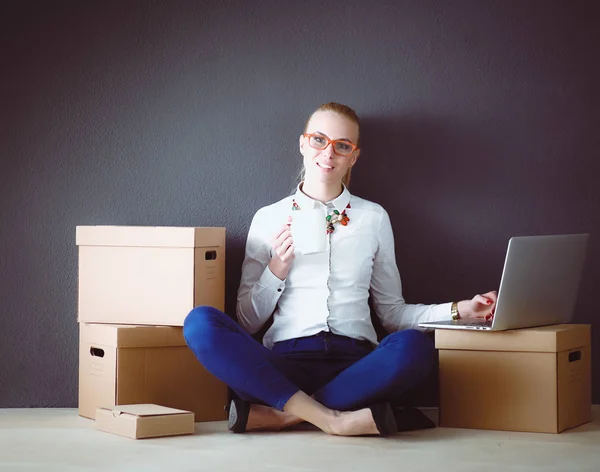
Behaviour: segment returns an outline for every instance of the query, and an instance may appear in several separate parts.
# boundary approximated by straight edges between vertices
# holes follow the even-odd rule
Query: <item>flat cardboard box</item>
[[[94,419],[97,407],[134,404],[154,404],[194,412],[196,422],[225,420],[227,415],[224,410],[228,397],[227,386],[207,371],[197,360],[185,343],[181,327],[114,325],[80,323],[79,407],[79,415]]]
[[[189,434],[194,433],[194,413],[152,404],[139,404],[108,408],[100,408],[96,409],[95,425],[98,430],[135,439],[139,439]]]
[[[76,230],[76,243],[79,249],[79,295],[78,318],[80,322],[182,326],[186,316],[195,306],[208,305],[224,311],[225,275],[225,228],[206,227],[78,226]]]
[[[447,427],[533,432],[558,433],[591,421],[591,331],[589,325],[567,324],[496,332],[439,329],[435,331],[436,345],[439,351],[440,403],[440,425]]]

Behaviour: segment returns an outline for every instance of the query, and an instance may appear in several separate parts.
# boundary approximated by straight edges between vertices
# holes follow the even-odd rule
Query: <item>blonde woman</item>
[[[277,430],[307,421],[329,434],[349,436],[393,434],[400,428],[389,401],[415,388],[430,372],[434,358],[434,348],[428,336],[415,328],[419,322],[450,319],[452,308],[464,318],[481,318],[493,315],[496,292],[477,295],[471,300],[436,305],[406,304],[402,296],[401,283],[394,252],[394,239],[388,213],[379,205],[352,195],[348,188],[349,176],[360,154],[358,116],[349,106],[328,102],[312,113],[299,140],[299,150],[303,157],[304,177],[294,194],[259,210],[254,217],[248,235],[237,304],[238,325],[228,316],[213,307],[197,307],[186,318],[184,328],[186,341],[204,367],[230,386],[239,397],[231,401],[228,428],[235,432],[263,429]],[[326,220],[327,246],[325,251],[312,254],[297,253],[290,228],[294,215],[307,210],[320,210]],[[379,343],[371,321],[368,296],[372,298],[374,311],[390,334]],[[274,321],[259,344],[251,335],[260,330],[272,316]]]

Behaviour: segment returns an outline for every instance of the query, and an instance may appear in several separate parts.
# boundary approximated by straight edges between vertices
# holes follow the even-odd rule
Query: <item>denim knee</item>
[[[397,365],[399,369],[411,371],[412,374],[420,378],[425,378],[431,371],[433,367],[435,358],[435,348],[433,343],[429,336],[423,332],[415,329],[409,329],[391,334],[383,340],[380,346],[390,350],[390,356],[393,352],[397,357]]]
[[[209,306],[198,306],[191,310],[184,320],[183,333],[186,343],[194,352],[197,356],[201,356],[201,353],[213,350],[211,346],[215,337],[215,326],[220,316],[226,316],[217,309]]]

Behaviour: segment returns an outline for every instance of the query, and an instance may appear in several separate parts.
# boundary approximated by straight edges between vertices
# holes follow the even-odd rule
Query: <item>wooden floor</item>
[[[168,471],[262,471],[285,472],[318,471],[404,471],[467,472],[496,471],[543,472],[600,471],[600,406],[594,406],[594,422],[557,435],[441,428],[400,434],[390,438],[353,438],[333,437],[310,428],[276,433],[233,434],[227,431],[225,422],[197,423],[195,435],[144,440],[134,440],[96,431],[93,421],[78,417],[75,409],[0,409],[0,471],[20,472],[25,471]],[[429,416],[435,416],[435,411],[428,411]]]

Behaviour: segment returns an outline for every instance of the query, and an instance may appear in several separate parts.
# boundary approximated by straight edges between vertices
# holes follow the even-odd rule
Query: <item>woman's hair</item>
[[[351,107],[334,102],[329,102],[320,106],[309,116],[304,129],[305,133],[312,116],[316,113],[322,111],[331,111],[336,113],[345,117],[358,126],[360,135],[360,125],[359,118],[355,111]],[[352,168],[350,167],[347,171],[342,180],[343,184],[347,187],[349,187],[351,172]],[[304,179],[305,170],[303,166],[299,174],[300,181]],[[358,138],[356,144],[358,149],[360,143],[360,138]]]

